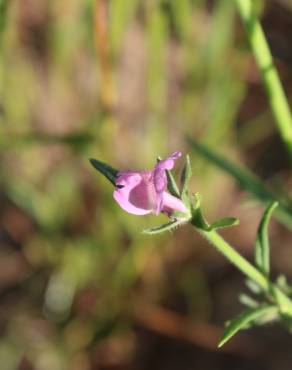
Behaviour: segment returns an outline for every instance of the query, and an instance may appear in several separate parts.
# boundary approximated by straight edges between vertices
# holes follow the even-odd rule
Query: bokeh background
[[[142,234],[140,230],[166,221],[163,216],[134,217],[121,210],[113,200],[111,185],[91,167],[88,158],[97,158],[121,169],[151,169],[157,156],[165,156],[177,150],[190,154],[194,174],[191,189],[202,193],[204,211],[210,221],[222,216],[240,217],[241,224],[222,233],[243,254],[251,260],[256,229],[264,208],[250,188],[243,191],[234,177],[218,168],[189,143],[190,137],[243,168],[247,168],[262,180],[263,186],[273,188],[291,209],[291,165],[277,132],[255,62],[249,48],[241,22],[232,0],[0,0],[0,364],[1,370],[96,370],[269,369],[291,369],[292,336],[276,325],[253,329],[237,335],[229,344],[218,351],[217,344],[225,321],[242,311],[237,293],[246,290],[244,277],[200,238],[192,227],[186,226],[171,233],[150,237]],[[256,10],[261,18],[275,61],[288,96],[292,95],[292,4],[290,0],[255,1]],[[270,228],[273,277],[283,273],[289,278],[292,268],[291,221],[273,220]],[[176,176],[183,163],[181,159],[177,164]]]

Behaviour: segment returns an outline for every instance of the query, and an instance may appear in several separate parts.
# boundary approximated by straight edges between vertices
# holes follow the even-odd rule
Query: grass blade
[[[269,223],[273,210],[277,207],[278,203],[273,201],[267,208],[264,213],[258,228],[254,251],[255,261],[258,268],[267,276],[269,275],[270,265],[270,250],[268,234],[268,227]]]
[[[270,190],[265,185],[257,176],[247,169],[243,167],[240,167],[207,146],[194,140],[189,138],[188,140],[192,150],[203,157],[211,163],[232,176],[238,183],[240,187],[252,194],[255,198],[265,205],[278,200],[277,194]],[[292,208],[284,202],[279,201],[279,206],[275,214],[278,219],[281,222],[291,229],[292,229]]]
[[[230,339],[240,330],[243,329],[249,324],[253,321],[258,319],[264,316],[272,314],[277,312],[277,307],[273,306],[264,306],[257,308],[252,308],[245,311],[240,315],[234,319],[229,322],[226,327],[223,335],[217,347],[221,347]]]

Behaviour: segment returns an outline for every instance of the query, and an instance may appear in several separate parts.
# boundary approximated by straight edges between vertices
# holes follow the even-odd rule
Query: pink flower
[[[129,213],[137,215],[143,215],[151,213],[158,214],[161,212],[165,213],[169,216],[175,211],[179,211],[183,213],[189,212],[181,200],[167,192],[167,179],[166,170],[172,169],[174,165],[174,161],[181,156],[181,152],[175,152],[167,158],[158,162],[152,171],[127,171],[118,173],[116,181],[116,188],[113,194],[114,198],[122,208]]]

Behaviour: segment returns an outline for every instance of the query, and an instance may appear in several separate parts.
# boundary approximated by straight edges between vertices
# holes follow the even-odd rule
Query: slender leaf
[[[276,280],[276,283],[278,286],[285,294],[290,295],[292,294],[292,286],[288,284],[287,279],[285,275],[282,274],[278,276]]]
[[[250,308],[255,308],[259,306],[259,304],[255,299],[244,293],[240,293],[239,296],[239,301],[244,305]]]
[[[253,195],[261,202],[265,204],[277,201],[278,196],[274,192],[267,188],[263,182],[254,174],[246,168],[237,165],[205,145],[189,138],[188,140],[191,148],[197,153],[213,164],[233,177],[241,187]],[[291,229],[292,229],[292,207],[281,201],[279,203],[279,207],[276,212],[276,216],[280,221]]]
[[[143,232],[145,234],[153,235],[158,234],[163,232],[172,230],[172,229],[176,228],[181,225],[185,221],[178,220],[174,220],[156,227],[151,228],[147,229],[144,229]]]
[[[179,198],[180,198],[180,194],[179,189],[173,176],[171,172],[172,171],[166,170],[167,180],[168,181],[167,186],[169,192],[173,195]]]
[[[237,225],[239,224],[239,220],[237,218],[231,217],[227,217],[216,221],[210,225],[206,220],[202,213],[201,208],[201,196],[199,193],[195,193],[197,194],[194,194],[195,200],[196,201],[195,206],[192,206],[192,222],[196,227],[205,231],[210,231],[232,226]]]
[[[218,153],[214,151],[210,148],[203,144],[193,140],[189,140],[192,149],[193,149],[198,153],[205,158],[210,162],[220,168],[234,177],[243,188],[251,192],[255,195],[260,199],[265,201],[269,201],[275,197],[273,193],[267,189],[257,177],[248,170],[240,167],[230,161],[229,159],[225,158]]]
[[[273,314],[277,313],[277,307],[273,306],[260,306],[262,307],[252,308],[247,310],[237,317],[229,322],[226,327],[223,335],[219,343],[218,347],[221,347],[230,339],[240,330],[246,328],[246,326],[250,324],[254,321],[264,316]]]
[[[270,250],[268,234],[268,227],[269,223],[273,210],[277,207],[278,203],[273,201],[267,208],[264,213],[258,228],[257,234],[254,251],[255,257],[255,262],[258,268],[267,276],[269,275],[270,267]]]
[[[261,293],[262,292],[262,288],[256,283],[252,280],[248,279],[244,281],[246,282],[245,283],[248,288],[252,293],[257,295]]]
[[[210,225],[209,230],[215,230],[228,227],[234,226],[239,224],[239,219],[232,217],[226,217],[221,219],[220,219],[216,221]]]
[[[94,168],[107,178],[114,186],[116,186],[115,182],[119,171],[113,168],[107,164],[98,160],[94,159],[90,159],[90,162]]]

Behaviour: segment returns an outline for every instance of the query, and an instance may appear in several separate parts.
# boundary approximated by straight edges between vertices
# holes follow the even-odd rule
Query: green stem
[[[286,314],[292,317],[292,301],[275,285],[270,282],[265,275],[264,275],[255,267],[243,257],[228,243],[215,231],[206,231],[197,227],[194,223],[192,223],[198,232],[204,237],[222,254],[234,265],[246,276],[250,279],[256,283],[268,294],[275,300],[279,307],[281,313]]]
[[[244,23],[251,47],[261,74],[262,78],[279,133],[284,143],[291,158],[292,158],[292,117],[288,101],[284,92],[283,87],[276,69],[273,60],[267,41],[260,23],[253,11],[253,0],[235,0],[239,12]]]
[[[202,235],[221,253],[233,264],[242,272],[249,278],[258,284],[262,289],[267,290],[269,286],[268,282],[264,275],[260,272],[249,262],[243,257],[228,243],[215,231],[205,231],[198,229],[199,233]]]

